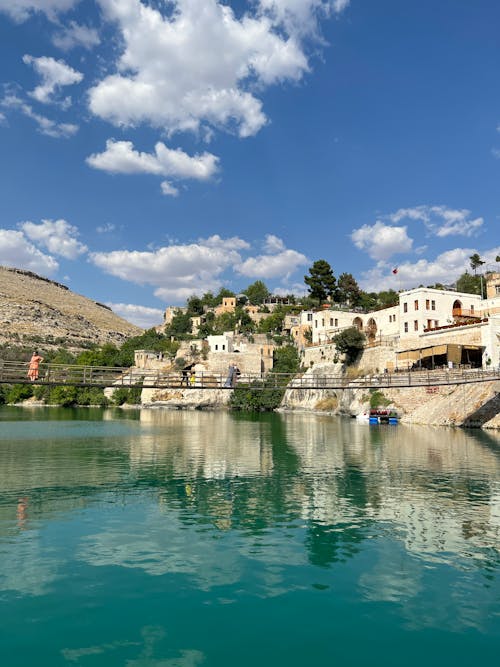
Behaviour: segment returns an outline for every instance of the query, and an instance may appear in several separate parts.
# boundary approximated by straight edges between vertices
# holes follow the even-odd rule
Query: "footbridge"
[[[0,361],[0,384],[33,384],[39,386],[58,386],[131,388],[135,387],[165,389],[234,389],[225,374],[219,374],[206,371],[196,373],[188,377],[180,371],[147,370],[135,368],[122,368],[53,364],[41,363],[38,378],[33,381],[27,377],[28,362]],[[348,374],[327,375],[316,373],[283,374],[279,373],[257,374],[243,373],[238,377],[236,386],[249,388],[253,390],[265,390],[280,388],[303,390],[342,389],[375,389],[388,388],[437,387],[445,385],[460,385],[500,380],[500,369],[487,370],[481,369],[460,368],[456,369],[422,370],[393,372],[353,377]]]

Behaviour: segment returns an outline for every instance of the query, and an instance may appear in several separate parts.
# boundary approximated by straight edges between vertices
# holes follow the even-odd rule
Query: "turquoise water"
[[[257,417],[224,413],[1,408],[0,413],[0,651],[3,666],[159,667],[299,665],[469,666],[497,664],[500,646],[500,436],[473,431],[359,425],[350,420],[306,415],[263,415]]]

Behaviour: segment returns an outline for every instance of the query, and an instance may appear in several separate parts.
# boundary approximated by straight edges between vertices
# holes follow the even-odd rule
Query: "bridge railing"
[[[271,389],[276,388],[299,389],[388,388],[426,386],[455,385],[500,379],[499,369],[452,369],[404,371],[375,374],[354,378],[338,374],[326,375],[314,373],[299,373],[295,374],[279,373],[243,373],[231,382],[226,373],[218,373],[206,371],[195,373],[191,375],[178,371],[170,371],[42,363],[35,384],[55,386],[60,385],[110,387],[129,387],[213,389],[217,388],[230,389],[236,386],[247,386],[253,389]],[[32,383],[28,375],[28,362],[6,361],[0,360],[0,383],[6,384]]]

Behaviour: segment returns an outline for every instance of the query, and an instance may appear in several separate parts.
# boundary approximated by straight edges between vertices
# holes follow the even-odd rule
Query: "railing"
[[[40,386],[91,386],[105,388],[135,387],[165,389],[232,389],[236,386],[247,386],[255,390],[264,389],[283,388],[300,390],[362,388],[398,388],[469,384],[500,379],[500,369],[487,370],[479,369],[464,369],[423,370],[392,372],[354,378],[339,374],[335,375],[268,373],[243,373],[231,382],[226,373],[199,372],[187,377],[180,371],[170,371],[152,370],[54,364],[41,364],[38,379],[33,382],[27,377],[28,363],[0,360],[0,384],[32,384]]]

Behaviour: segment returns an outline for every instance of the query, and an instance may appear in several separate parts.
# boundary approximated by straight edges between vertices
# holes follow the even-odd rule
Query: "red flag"
[[[392,269],[392,273],[395,274],[399,273],[398,272],[398,268],[396,267]]]

